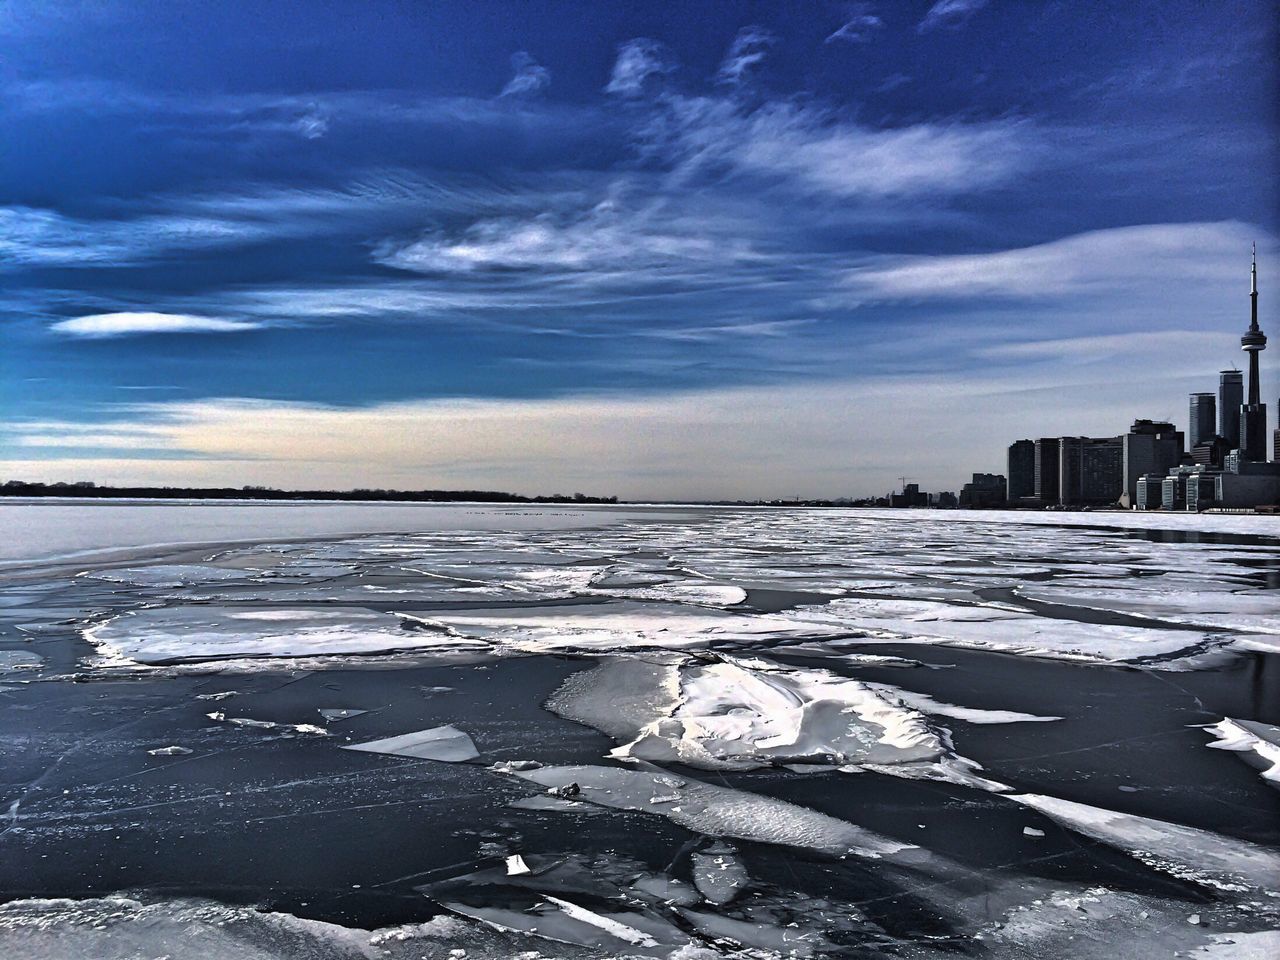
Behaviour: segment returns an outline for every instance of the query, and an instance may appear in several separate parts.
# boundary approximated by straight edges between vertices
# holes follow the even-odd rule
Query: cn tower
[[[1259,375],[1259,353],[1266,347],[1267,339],[1258,324],[1258,302],[1256,248],[1256,243],[1253,249],[1251,276],[1251,325],[1241,339],[1241,348],[1249,354],[1249,378],[1247,402],[1241,409],[1241,452],[1243,459],[1251,461],[1262,461],[1266,459],[1266,407],[1261,402]]]
[[[1255,243],[1254,248],[1251,275],[1251,325],[1241,340],[1241,349],[1249,353],[1249,389],[1247,402],[1250,406],[1260,404],[1259,365],[1259,353],[1266,347],[1267,339],[1264,333],[1260,330],[1258,322],[1258,301],[1256,247]]]

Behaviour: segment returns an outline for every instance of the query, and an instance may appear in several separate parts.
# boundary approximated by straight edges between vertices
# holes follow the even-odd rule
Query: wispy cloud
[[[540,64],[526,51],[519,51],[512,56],[513,75],[500,93],[500,97],[529,96],[545,90],[551,84],[551,73],[546,67]]]
[[[145,216],[116,220],[109,219],[93,220],[69,217],[55,211],[28,207],[0,207],[0,266],[48,266],[87,267],[124,264],[162,255],[173,250],[198,250],[264,239],[273,232],[265,225],[205,216],[176,214]]]
[[[953,29],[962,26],[976,13],[988,5],[989,0],[938,0],[928,11],[917,28],[921,32],[937,29]]]
[[[1094,231],[1031,247],[982,254],[893,258],[848,272],[844,284],[858,296],[871,300],[999,298],[1033,299],[1066,295],[1139,290],[1148,283],[1191,283],[1223,279],[1241,271],[1242,259],[1257,231],[1236,222],[1159,224]]]
[[[382,250],[379,260],[389,265],[421,272],[466,272],[484,269],[545,269],[571,271],[622,269],[642,270],[655,264],[695,261],[726,262],[754,257],[745,239],[708,232],[696,221],[633,208],[623,199],[607,198],[583,212],[542,213],[527,219],[499,218],[474,222],[458,234],[434,233],[408,245]]]
[[[788,181],[805,192],[856,198],[976,192],[1007,180],[1036,163],[1038,146],[1030,123],[1014,121],[994,121],[983,123],[926,123],[894,128],[873,128],[843,119],[823,107],[782,101],[770,102],[748,111],[729,101],[709,98],[671,100],[669,121],[652,129],[658,138],[650,148],[681,158],[679,162],[708,171],[720,166],[734,172]]]
[[[641,96],[652,79],[672,73],[675,69],[674,57],[666,47],[658,41],[646,38],[636,38],[620,44],[609,82],[605,88],[607,93],[630,97]]]
[[[758,26],[746,26],[739,31],[720,66],[717,76],[717,82],[729,85],[736,85],[744,82],[751,70],[765,59],[769,49],[776,41],[775,37],[766,30]]]
[[[853,4],[848,10],[846,21],[825,39],[825,43],[840,42],[861,44],[870,42],[876,32],[884,28],[883,20],[874,12],[874,5],[867,2]]]
[[[254,329],[262,325],[255,322],[214,317],[148,312],[120,312],[76,317],[54,323],[50,328],[54,332],[74,337],[97,339],[146,334],[203,333],[217,333],[236,332]]]

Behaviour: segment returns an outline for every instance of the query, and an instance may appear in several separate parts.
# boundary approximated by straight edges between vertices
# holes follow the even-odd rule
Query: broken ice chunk
[[[147,751],[149,755],[158,756],[165,756],[188,755],[193,753],[193,750],[185,747],[174,745],[165,747],[152,749]]]
[[[505,858],[507,873],[510,876],[516,876],[530,874],[532,871],[520,854],[513,854]]]
[[[421,731],[344,747],[342,749],[448,762],[462,762],[474,759],[480,755],[469,735],[452,726],[446,725]]]
[[[318,725],[304,724],[289,724],[239,717],[228,717],[224,712],[216,711],[205,715],[216,722],[223,722],[238,726],[262,729],[278,729],[300,733],[328,736],[328,731]]]
[[[541,762],[530,760],[513,760],[509,761],[499,761],[491,765],[489,769],[495,772],[504,773],[513,773],[518,771],[536,769],[542,766]]]
[[[580,801],[567,800],[545,795],[520,798],[509,803],[508,806],[514,809],[537,811],[573,813],[583,815],[594,815],[604,812],[600,807]]]
[[[367,713],[368,711],[360,709],[330,708],[320,708],[318,711],[324,719],[330,722],[334,722],[352,718]]]
[[[1028,826],[1023,828],[1022,833],[1027,836],[1031,837],[1040,838],[1045,836],[1045,832],[1042,830]]]
[[[1203,728],[1217,738],[1217,742],[1209,744],[1211,748],[1236,752],[1242,754],[1242,758],[1262,771],[1261,776],[1269,785],[1280,789],[1280,727],[1255,721],[1230,718],[1225,718],[1217,724],[1207,725]]]
[[[694,885],[707,901],[718,905],[724,905],[735,899],[745,888],[749,882],[748,874],[732,846],[719,840],[702,852],[695,852],[692,856]]]

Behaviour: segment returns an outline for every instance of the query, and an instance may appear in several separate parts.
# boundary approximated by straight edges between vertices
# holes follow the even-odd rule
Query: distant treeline
[[[524,496],[507,492],[475,490],[427,490],[409,491],[374,489],[359,489],[347,491],[321,490],[283,490],[256,486],[197,488],[175,487],[128,487],[102,486],[87,482],[50,484],[10,481],[0,486],[0,495],[20,497],[130,498],[147,499],[243,499],[288,501],[311,500],[366,501],[607,504],[617,503],[617,496],[599,497],[576,493],[569,495]]]

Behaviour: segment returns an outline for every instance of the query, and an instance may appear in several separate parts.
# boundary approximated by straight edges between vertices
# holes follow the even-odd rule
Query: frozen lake
[[[1227,957],[1274,956],[1280,933],[1280,520],[1254,517],[459,505],[452,504],[0,503],[7,539],[0,577],[0,845],[0,955],[30,957],[390,958],[709,957]]]

